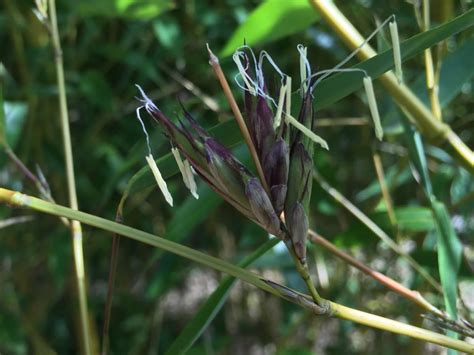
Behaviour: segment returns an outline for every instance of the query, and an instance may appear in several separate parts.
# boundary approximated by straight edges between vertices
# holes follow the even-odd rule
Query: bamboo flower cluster
[[[232,152],[217,141],[184,109],[184,119],[175,124],[151,101],[139,86],[142,105],[136,113],[150,142],[139,113],[142,107],[161,127],[173,146],[172,150],[185,184],[194,197],[198,198],[193,173],[197,174],[236,209],[270,233],[282,239],[302,264],[306,264],[306,240],[309,227],[308,211],[312,185],[313,153],[315,143],[328,150],[328,144],[313,131],[315,121],[312,102],[314,89],[323,78],[335,72],[352,71],[340,68],[347,60],[334,68],[312,74],[307,56],[307,48],[301,45],[297,47],[300,57],[300,73],[299,92],[301,97],[299,111],[296,118],[292,116],[292,78],[282,72],[267,52],[262,51],[257,59],[251,49],[244,45],[234,53],[233,58],[239,72],[235,82],[244,90],[244,118],[260,168],[260,179],[233,156]],[[383,134],[371,79],[363,70],[363,80],[377,137],[382,140]],[[281,78],[281,85],[272,97],[267,86],[262,66],[266,60]],[[151,154],[151,148],[147,161],[166,200],[172,205],[172,198]],[[396,27],[391,26],[392,38],[397,32]]]

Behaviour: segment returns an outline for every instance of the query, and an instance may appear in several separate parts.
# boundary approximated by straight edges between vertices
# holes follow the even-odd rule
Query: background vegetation
[[[173,118],[182,114],[178,98],[205,128],[233,119],[225,97],[209,65],[205,43],[218,54],[229,81],[238,72],[229,55],[244,38],[256,49],[266,49],[283,70],[296,78],[300,68],[296,44],[308,45],[308,59],[316,70],[331,68],[350,53],[334,32],[312,7],[286,9],[288,2],[273,1],[273,10],[236,32],[261,2],[248,0],[204,1],[175,1],[86,0],[74,2],[58,1],[57,6],[67,90],[79,209],[113,220],[118,204],[131,178],[144,164],[148,148],[135,116],[137,83],[146,89],[159,108]],[[385,134],[383,143],[375,139],[364,94],[360,90],[317,112],[317,133],[327,141],[331,150],[316,149],[314,168],[388,234],[438,281],[439,275],[437,248],[438,228],[423,178],[410,150],[411,135],[389,93],[376,83],[376,91]],[[0,354],[66,354],[80,351],[80,330],[69,231],[57,218],[0,206]],[[39,166],[58,204],[68,205],[63,152],[58,114],[56,74],[50,34],[34,14],[32,1],[3,0],[0,15],[1,70],[7,138],[10,147],[33,172]],[[440,353],[441,348],[340,320],[315,317],[295,306],[238,281],[219,313],[188,353],[299,353],[353,354]],[[121,241],[110,328],[110,353],[145,354],[164,353],[219,283],[223,275],[176,256],[130,240]],[[167,180],[176,202],[171,209],[153,184],[134,184],[123,210],[124,223],[235,263],[266,241],[266,233],[245,219],[200,181],[200,200],[194,200],[183,186],[180,176]],[[446,264],[459,292],[457,306],[461,316],[471,320],[474,309],[474,262],[473,235],[474,180],[447,145],[439,140],[423,141],[432,194],[449,209],[449,220],[463,247],[461,268]],[[365,264],[418,291],[439,308],[445,309],[444,300],[407,262],[384,243],[316,182],[313,188],[311,227]],[[320,248],[309,245],[310,266],[322,296],[348,306],[439,331],[435,324],[423,320],[419,308]],[[437,45],[434,58],[442,59],[439,94],[444,119],[467,146],[474,147],[474,102],[472,92],[474,41],[471,27]],[[88,296],[94,346],[98,346],[104,316],[111,245],[110,233],[83,226]],[[398,0],[339,2],[342,10],[362,33],[368,36],[380,21],[395,13],[402,40],[420,32],[412,5]],[[255,262],[252,267],[267,278],[304,291],[304,286],[284,248],[276,247]],[[0,157],[0,186],[38,196],[38,192],[4,153]],[[428,105],[423,54],[404,62],[405,81]],[[432,7],[432,28],[470,10],[468,1],[437,1]],[[169,144],[159,130],[148,124],[155,158],[169,153]],[[247,153],[234,126],[224,131],[223,142],[234,147],[245,162]],[[383,167],[394,213],[382,194],[375,167]],[[388,31],[373,41],[381,51],[390,47]],[[242,99],[237,86],[231,82],[237,98]],[[26,215],[28,220],[11,219]]]

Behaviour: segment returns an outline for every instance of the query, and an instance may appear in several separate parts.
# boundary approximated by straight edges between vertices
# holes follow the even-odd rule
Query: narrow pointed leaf
[[[233,53],[236,48],[242,45],[244,39],[248,45],[253,46],[258,44],[267,43],[300,31],[304,29],[317,20],[319,16],[311,7],[307,0],[293,0],[289,1],[273,0],[267,0],[260,5],[250,14],[246,20],[234,33],[225,46],[221,53],[222,56],[227,56]]]
[[[457,286],[457,277],[461,263],[462,255],[462,246],[451,223],[448,212],[444,204],[438,201],[433,201],[432,206],[435,219],[437,223],[438,235],[438,264],[441,282],[444,293],[445,304],[447,312],[453,319],[457,319],[457,309],[456,305],[458,297]]]

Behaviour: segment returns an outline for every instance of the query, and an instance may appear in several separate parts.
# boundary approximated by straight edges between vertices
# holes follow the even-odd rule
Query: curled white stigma
[[[383,131],[380,118],[378,109],[376,101],[373,87],[372,80],[370,76],[364,77],[363,82],[368,101],[369,107],[374,125],[376,137],[381,141],[383,137]]]
[[[396,21],[391,21],[389,24],[390,31],[392,44],[393,48],[394,61],[395,65],[395,72],[399,83],[401,83],[403,80],[402,64],[401,57],[400,43],[399,38],[398,29]]]
[[[160,111],[157,107],[152,101],[145,93],[143,89],[137,84],[135,84],[135,85],[138,89],[142,97],[140,98],[136,98],[145,105],[141,106],[146,108],[145,109],[149,112],[156,112]]]
[[[232,57],[234,61],[237,66],[239,73],[244,82],[247,89],[250,93],[251,95],[255,96],[257,91],[256,90],[256,86],[253,82],[249,75],[247,74],[246,69],[243,65],[241,59],[242,52],[240,51],[236,51],[233,55],[233,57]],[[250,84],[252,83],[253,85]]]

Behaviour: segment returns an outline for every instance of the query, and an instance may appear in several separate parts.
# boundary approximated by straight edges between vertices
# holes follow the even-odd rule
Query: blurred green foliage
[[[310,7],[301,13],[273,16],[251,12],[273,4],[272,11],[291,6],[293,2],[240,0],[211,1],[89,0],[77,2],[57,2],[66,79],[80,209],[112,219],[131,178],[145,165],[146,143],[134,113],[137,106],[135,82],[145,88],[160,109],[174,119],[182,114],[178,98],[206,129],[212,127],[228,146],[236,146],[242,161],[248,160],[234,123],[227,123],[232,117],[224,96],[208,64],[206,42],[218,53],[228,54],[245,39],[258,50],[265,48],[284,71],[297,78],[299,63],[296,44],[308,45],[308,59],[316,70],[331,68],[349,53],[338,38]],[[389,94],[375,86],[387,139],[376,143],[371,126],[367,122],[368,110],[360,91],[318,111],[318,116],[335,122],[342,117],[357,117],[362,124],[317,126],[317,132],[329,143],[330,151],[316,150],[314,168],[402,245],[439,280],[438,267],[436,220],[419,180],[400,114]],[[77,353],[79,339],[69,231],[56,218],[34,214],[34,221],[0,229],[0,354],[52,353]],[[48,32],[32,13],[33,1],[4,0],[0,6],[0,70],[8,144],[33,172],[39,165],[58,204],[68,203],[59,123],[54,62]],[[417,342],[336,320],[310,317],[297,308],[238,282],[221,310],[188,353],[368,354],[420,353]],[[122,239],[110,329],[110,345],[112,354],[147,354],[164,353],[219,282],[222,275],[132,241]],[[124,223],[174,240],[236,263],[266,241],[265,233],[242,217],[201,182],[199,186],[200,200],[191,198],[178,175],[167,180],[177,205],[171,210],[157,190],[143,187],[130,190],[124,209]],[[444,307],[443,298],[438,295],[395,254],[374,238],[371,232],[314,183],[311,226],[362,261],[423,294],[439,307]],[[474,179],[440,147],[422,141],[433,194],[447,207],[453,229],[464,248],[458,278],[474,286],[473,212],[474,204]],[[346,305],[420,325],[417,308],[313,245],[309,252],[318,254],[318,266],[310,265],[320,275],[327,273],[329,282],[319,284],[323,296]],[[441,69],[440,94],[444,119],[468,146],[474,147],[474,112],[472,55],[474,42],[471,28],[446,40],[438,54],[444,58]],[[90,311],[98,335],[102,327],[111,242],[106,232],[84,227]],[[377,20],[396,14],[402,40],[419,32],[411,5],[398,0],[339,2],[344,12],[365,36],[373,31]],[[277,246],[258,260],[253,266],[271,279],[305,290],[286,252]],[[36,190],[2,154],[0,158],[0,186],[36,194]],[[390,224],[371,156],[375,150],[381,155],[397,221],[396,229]],[[426,98],[422,55],[404,63],[404,78],[417,94]],[[146,123],[155,157],[164,157],[169,151],[169,143],[150,121]],[[0,206],[0,221],[32,212]],[[238,71],[227,55],[220,60],[229,81]],[[467,10],[465,2],[446,1],[456,17]],[[472,319],[472,301],[459,302],[460,315]],[[238,30],[248,17],[255,21]],[[270,85],[278,85],[279,77],[270,78]],[[241,95],[236,85],[231,85],[240,101]],[[171,159],[163,158],[172,169],[176,170]],[[305,8],[304,1],[295,1],[295,5]]]

